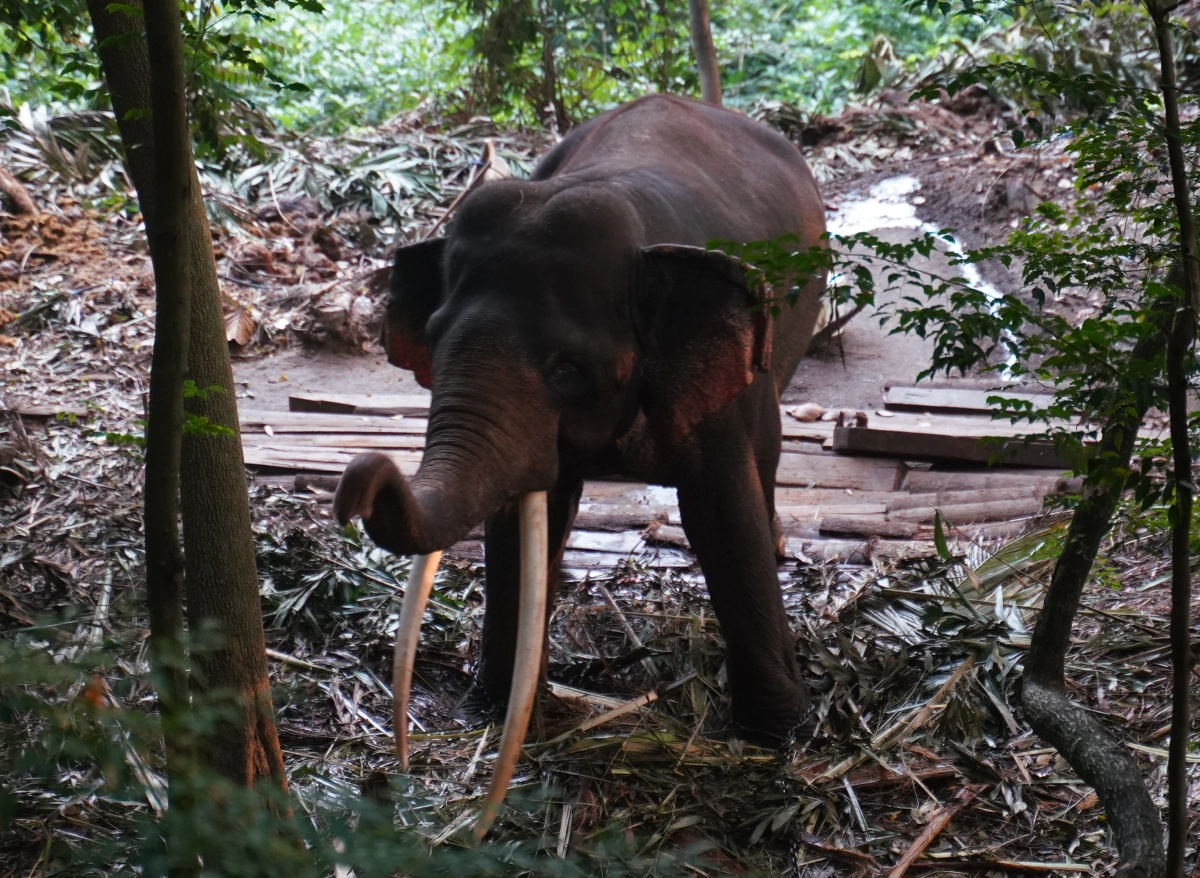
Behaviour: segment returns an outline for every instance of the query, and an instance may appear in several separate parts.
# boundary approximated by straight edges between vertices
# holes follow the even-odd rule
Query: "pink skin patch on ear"
[[[414,373],[419,385],[427,389],[432,389],[432,365],[428,350],[423,344],[415,343],[402,331],[395,327],[389,322],[386,332],[387,361],[392,365],[410,370]]]
[[[619,353],[614,362],[614,377],[618,388],[622,388],[626,386],[632,378],[636,361],[636,355],[633,350],[627,350]]]

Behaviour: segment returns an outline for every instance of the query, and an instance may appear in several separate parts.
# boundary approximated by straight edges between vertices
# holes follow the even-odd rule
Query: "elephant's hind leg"
[[[485,523],[485,612],[477,683],[487,698],[494,706],[504,706],[508,699],[515,655],[519,598],[519,527],[516,501],[505,505]],[[561,564],[566,541],[573,525],[582,489],[582,481],[557,484],[548,495],[548,582],[547,621],[553,610],[553,599],[561,580]]]

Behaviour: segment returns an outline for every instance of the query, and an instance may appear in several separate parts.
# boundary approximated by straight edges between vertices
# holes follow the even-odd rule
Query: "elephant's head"
[[[338,492],[337,515],[343,521],[360,514],[376,543],[398,554],[425,553],[452,545],[504,503],[525,492],[549,489],[563,473],[577,474],[586,461],[603,454],[634,427],[662,450],[684,440],[694,424],[728,403],[770,360],[769,308],[761,308],[764,292],[759,274],[722,253],[689,246],[643,246],[642,221],[629,199],[599,185],[557,191],[552,182],[508,181],[486,185],[464,201],[447,237],[400,248],[395,257],[384,342],[390,363],[410,369],[433,394],[425,453],[419,472],[408,482],[383,455],[362,456],[347,469]]]
[[[406,708],[419,624],[438,555],[503,504],[520,496],[522,539],[521,615],[514,675],[501,753],[476,834],[482,835],[502,798],[525,732],[541,662],[546,592],[546,526],[544,492],[563,476],[585,476],[589,459],[603,461],[631,431],[664,454],[685,439],[695,424],[730,401],[769,363],[771,332],[758,273],[719,252],[674,245],[645,246],[642,221],[630,200],[609,187],[587,186],[560,191],[551,183],[511,181],[486,185],[464,201],[447,237],[402,248],[396,253],[384,339],[390,363],[409,369],[433,392],[425,451],[419,471],[408,481],[385,455],[361,455],[346,469],[335,497],[335,513],[342,523],[360,515],[375,542],[398,554],[434,555],[415,564],[397,638],[394,690],[398,748],[406,768]]]

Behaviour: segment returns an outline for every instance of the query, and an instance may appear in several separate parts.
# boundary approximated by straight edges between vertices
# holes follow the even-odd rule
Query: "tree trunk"
[[[181,440],[184,416],[183,385],[188,351],[190,283],[189,263],[179,245],[185,233],[190,190],[188,130],[184,86],[182,34],[177,6],[171,1],[158,0],[146,9],[146,27],[156,51],[151,54],[153,133],[163,152],[155,166],[153,219],[145,222],[156,284],[156,321],[151,370],[144,487],[144,522],[146,557],[146,598],[151,630],[150,657],[160,679],[158,694],[168,720],[164,725],[168,775],[172,802],[178,801],[183,746],[169,718],[187,707],[187,683],[182,651],[184,566],[179,531],[179,487]]]
[[[1170,634],[1173,674],[1171,738],[1168,765],[1168,830],[1167,875],[1171,878],[1183,878],[1190,821],[1188,805],[1188,741],[1190,734],[1190,689],[1192,670],[1190,635],[1191,607],[1191,562],[1190,545],[1194,494],[1192,454],[1190,445],[1188,404],[1189,400],[1188,373],[1192,362],[1200,288],[1200,266],[1186,161],[1182,149],[1174,52],[1168,18],[1173,5],[1151,1],[1150,8],[1160,55],[1166,138],[1180,237],[1180,258],[1184,269],[1178,284],[1186,295],[1175,314],[1167,354],[1170,431],[1172,441],[1175,493],[1172,521],[1172,572]]]
[[[539,12],[539,28],[542,40],[543,91],[543,110],[547,112],[552,110],[559,135],[565,134],[569,130],[571,122],[560,92],[553,50],[554,29],[552,24],[551,9],[544,3]]]
[[[1126,394],[1126,400],[1116,399],[1109,410],[1120,413],[1104,427],[1098,453],[1092,459],[1109,467],[1109,476],[1086,488],[1072,519],[1062,550],[1057,560],[1025,661],[1022,683],[1022,703],[1033,731],[1057,748],[1084,781],[1094,787],[1106,809],[1122,862],[1117,873],[1124,878],[1158,878],[1164,866],[1160,818],[1130,751],[1085,709],[1070,701],[1065,694],[1065,659],[1077,606],[1124,487],[1125,478],[1118,474],[1128,469],[1138,431],[1146,413],[1144,395]],[[1130,358],[1139,363],[1160,363],[1165,343],[1166,307],[1152,306],[1153,329],[1136,344]]]
[[[229,692],[238,698],[243,718],[210,736],[199,754],[203,761],[232,780],[248,785],[267,777],[282,788],[285,781],[270,695],[250,516],[232,376],[221,308],[219,287],[207,219],[189,143],[187,147],[188,199],[180,250],[186,252],[191,283],[190,326],[187,375],[201,390],[215,386],[221,389],[187,401],[189,411],[231,431],[232,435],[185,434],[182,440],[181,487],[186,570],[187,620],[193,637],[214,626],[223,638],[222,646],[193,656],[197,687],[202,691]],[[150,106],[151,59],[140,17],[123,13],[124,3],[110,11],[108,0],[87,0],[98,49],[126,152],[126,166],[149,226],[157,220],[154,199],[156,171],[154,130],[142,111]]]
[[[708,0],[688,0],[689,20],[691,39],[700,79],[702,97],[704,101],[718,106],[722,105],[722,94],[719,70],[710,25]]]

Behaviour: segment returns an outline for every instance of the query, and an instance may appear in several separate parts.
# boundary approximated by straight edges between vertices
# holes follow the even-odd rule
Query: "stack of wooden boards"
[[[776,502],[793,559],[859,564],[933,554],[934,515],[942,515],[949,540],[989,542],[1016,534],[1042,510],[1045,498],[1071,487],[1062,475],[1063,465],[1049,445],[1015,439],[1031,428],[990,418],[985,391],[889,388],[879,412],[839,412],[834,420],[801,421],[791,413],[811,414],[785,405],[782,414],[784,448],[777,479]],[[387,452],[405,473],[412,474],[421,460],[429,401],[428,395],[293,394],[288,412],[243,409],[241,423],[247,465],[264,472],[318,474],[307,483],[327,489],[355,455],[368,450]],[[628,556],[648,567],[688,567],[694,563],[679,523],[674,490],[609,480],[587,484],[564,565],[574,571],[611,567]],[[451,552],[471,559],[483,556],[476,534]],[[1003,465],[986,465],[999,455]]]

